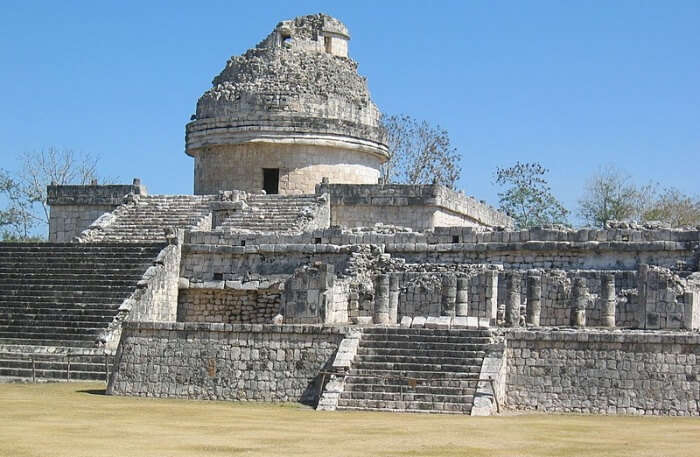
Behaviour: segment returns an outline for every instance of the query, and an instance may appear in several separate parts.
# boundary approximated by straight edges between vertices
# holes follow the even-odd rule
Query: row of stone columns
[[[398,317],[399,287],[400,279],[399,274],[379,274],[377,280],[377,289],[373,319],[376,324],[396,324]],[[441,316],[468,316],[469,286],[467,278],[446,274],[442,278]],[[521,292],[522,274],[518,272],[506,272],[505,326],[516,327],[520,326],[521,312]],[[539,326],[542,306],[542,279],[540,275],[527,275],[527,305],[526,324],[532,326]],[[615,327],[615,310],[616,306],[615,277],[612,273],[602,276],[601,289],[601,298],[603,305],[601,312],[601,325],[605,327]],[[588,298],[588,292],[585,279],[577,276],[574,281],[572,292],[573,304],[570,324],[579,327],[586,327],[586,306]],[[486,286],[496,289],[497,274]],[[495,302],[495,289],[486,295],[486,299]]]
[[[506,296],[505,325],[509,327],[516,327],[520,325],[521,290],[522,275],[518,272],[508,272],[506,276]],[[601,325],[605,327],[615,327],[616,294],[615,289],[615,275],[607,274],[602,277],[601,284],[601,299],[603,304],[601,312]],[[542,281],[540,275],[528,275],[527,280],[527,307],[526,324],[533,326],[540,326],[542,291]],[[571,325],[578,327],[586,327],[586,306],[588,298],[588,291],[585,278],[579,277],[574,280],[572,293],[573,303],[571,318]]]

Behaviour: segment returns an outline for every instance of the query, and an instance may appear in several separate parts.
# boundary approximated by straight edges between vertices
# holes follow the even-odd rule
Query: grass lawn
[[[0,456],[68,456],[134,456],[428,456],[699,456],[700,452],[700,418],[638,417],[552,415],[525,415],[479,418],[459,416],[349,412],[317,412],[301,406],[268,404],[146,399],[104,396],[102,382],[36,385],[0,384]]]

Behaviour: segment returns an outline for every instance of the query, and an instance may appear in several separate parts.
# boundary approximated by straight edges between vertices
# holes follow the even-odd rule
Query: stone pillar
[[[468,278],[461,277],[457,279],[457,290],[455,312],[457,317],[458,316],[464,317],[468,316],[468,292],[469,282]]]
[[[355,290],[351,290],[349,294],[348,315],[351,321],[356,323],[357,319],[356,319],[359,315],[359,293]]]
[[[615,278],[615,274],[606,274],[602,276],[601,292],[602,304],[601,321],[601,325],[605,327],[615,327],[616,303]]]
[[[638,274],[637,278],[638,286],[638,293],[637,298],[638,302],[639,324],[639,328],[647,328],[647,315],[649,311],[655,311],[654,304],[648,304],[648,287],[649,265],[645,264],[640,264],[638,267]]]
[[[388,274],[382,274],[377,276],[377,291],[375,299],[374,312],[373,320],[375,324],[382,324],[384,325],[389,324],[390,320],[389,310],[390,278]]]
[[[684,295],[684,305],[683,328],[690,330],[695,330],[700,328],[700,312],[698,312],[698,308],[700,305],[700,291],[694,290],[696,291],[686,291]]]
[[[391,324],[396,324],[398,321],[398,311],[399,295],[400,273],[393,273],[390,275],[389,312],[389,320]]]
[[[541,304],[542,285],[541,280],[541,276],[535,275],[530,275],[527,280],[527,324],[536,327],[540,326]]]
[[[571,324],[576,327],[586,327],[586,313],[587,291],[585,278],[577,277],[575,279],[572,293],[574,301],[574,305],[572,309]]]
[[[486,288],[485,293],[486,317],[490,319],[490,324],[495,326],[498,315],[498,306],[497,302],[498,296],[498,271],[486,271]]]
[[[506,285],[507,288],[506,295],[505,325],[508,327],[518,327],[520,324],[520,307],[521,277],[520,273],[513,272],[507,274]]]
[[[456,276],[452,274],[444,274],[442,277],[442,298],[441,302],[442,304],[441,315],[455,317],[455,310],[457,291],[457,283]]]

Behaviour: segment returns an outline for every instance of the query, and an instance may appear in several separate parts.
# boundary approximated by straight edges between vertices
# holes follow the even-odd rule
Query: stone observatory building
[[[377,185],[378,169],[388,156],[378,114],[355,63],[347,57],[349,32],[340,21],[321,14],[281,22],[257,47],[230,61],[198,103],[195,118],[186,126],[186,150],[195,160],[195,195],[151,195],[139,179],[127,185],[48,186],[51,209],[49,243],[0,243],[0,380],[107,379],[109,394],[222,400],[301,401],[320,408],[434,412],[478,415],[498,413],[502,408],[581,413],[700,415],[700,229],[610,221],[605,228],[535,227],[515,230],[510,217],[475,199],[438,185]]]
[[[344,24],[329,16],[318,14],[281,22],[266,39],[242,55],[230,58],[224,69],[213,81],[213,87],[199,99],[194,120],[186,127],[186,152],[195,159],[194,194],[212,194],[222,190],[236,189],[253,192],[263,189],[269,194],[311,194],[324,177],[335,183],[358,184],[376,184],[379,177],[379,166],[388,159],[385,136],[379,125],[380,112],[372,101],[365,80],[357,71],[357,63],[348,57],[349,32]]]

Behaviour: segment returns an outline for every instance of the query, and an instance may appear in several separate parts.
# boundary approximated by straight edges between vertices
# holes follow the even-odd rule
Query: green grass
[[[700,418],[546,415],[520,415],[480,418],[460,416],[348,412],[319,412],[297,405],[147,399],[103,396],[103,384],[93,383],[32,385],[0,384],[0,456],[71,456],[169,456],[484,456],[700,456]]]

